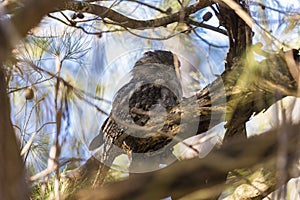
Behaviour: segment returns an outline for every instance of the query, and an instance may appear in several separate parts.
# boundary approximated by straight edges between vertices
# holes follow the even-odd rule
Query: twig
[[[103,98],[98,97],[86,91],[75,87],[66,81],[62,78],[57,76],[57,74],[53,74],[53,73],[39,67],[33,63],[29,61],[24,60],[23,62],[27,63],[28,64],[32,67],[41,71],[47,74],[56,78],[62,83],[66,86],[70,88],[78,98],[84,101],[89,104],[94,106],[97,110],[104,114],[108,116],[108,114],[96,105],[94,104],[85,97],[83,96],[85,95],[90,98],[110,104],[111,103],[110,101]]]
[[[29,117],[28,115],[26,122],[24,123],[23,130],[21,136],[22,134],[21,141],[21,146],[22,146],[24,139],[25,134],[27,127],[28,124],[32,113],[34,109],[40,102],[44,100],[44,98],[42,98],[36,102],[32,107],[29,113]]]
[[[98,16],[102,18],[102,19],[107,18],[114,22],[118,24],[122,24],[122,25],[132,29],[148,29],[158,27],[165,26],[172,23],[177,22],[182,18],[182,13],[186,17],[206,7],[211,5],[211,1],[200,1],[181,10],[170,15],[154,19],[146,20],[139,20],[128,17],[124,15],[106,7],[94,4],[91,4],[83,2],[69,2],[59,9],[67,9],[71,10],[87,12]]]
[[[222,1],[232,9],[233,9],[238,16],[240,16],[249,27],[252,28],[254,23],[253,19],[243,10],[241,6],[232,0],[220,0]]]
[[[136,0],[127,0],[133,2],[134,2],[139,4],[150,8],[165,14],[170,14],[168,12],[163,10],[159,8],[144,2]]]
[[[35,131],[27,142],[26,144],[21,151],[20,155],[22,156],[26,154],[29,150],[30,149],[33,142],[36,136],[44,126],[51,124],[55,124],[55,122],[48,122],[44,124],[41,127]]]
[[[167,40],[178,35],[182,33],[188,32],[188,31],[196,29],[198,27],[188,28],[187,30],[183,30],[173,34],[167,35],[169,36],[159,37],[149,37],[137,34],[132,31],[126,27],[122,27],[124,28],[131,34],[138,37],[145,39],[156,40]]]
[[[197,190],[198,196],[207,195],[207,199],[223,190],[226,186],[223,177],[226,177],[228,171],[241,168],[249,167],[253,167],[258,164],[273,165],[277,156],[278,141],[276,137],[276,130],[273,130],[258,136],[252,137],[247,140],[242,141],[238,140],[232,141],[226,145],[222,146],[220,149],[216,149],[203,159],[196,158],[179,162],[157,171],[135,176],[131,176],[128,180],[112,184],[106,187],[92,190],[81,191],[76,198],[84,197],[86,199],[118,199],[122,197],[124,199],[149,199],[146,197],[151,197],[151,199],[160,199],[171,195],[173,198],[178,199]],[[297,147],[297,136],[299,133],[299,125],[289,125],[288,142],[288,154],[290,159],[299,152],[294,152]],[[166,189],[157,190],[157,184]],[[210,194],[206,192],[211,191]]]
[[[293,50],[290,50],[284,53],[285,59],[287,63],[288,68],[291,74],[295,80],[298,84],[299,86],[300,84],[300,78],[299,65],[298,67],[293,56]]]
[[[203,22],[198,22],[191,19],[188,19],[187,23],[189,24],[193,24],[192,25],[200,27],[214,31],[215,31],[224,35],[228,36],[228,34],[226,30],[223,30],[217,27],[212,26],[207,24],[201,23]]]
[[[199,35],[196,30],[193,30],[193,33],[201,40],[210,46],[218,48],[228,48],[228,45],[222,45],[224,46],[214,44],[206,40]]]

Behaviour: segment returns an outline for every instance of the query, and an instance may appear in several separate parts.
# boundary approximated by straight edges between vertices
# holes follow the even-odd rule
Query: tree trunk
[[[19,200],[20,199],[28,199],[29,197],[28,189],[25,182],[24,165],[20,156],[19,148],[17,144],[15,135],[10,118],[10,103],[6,91],[7,86],[5,73],[3,67],[1,67],[0,72],[0,114],[1,112],[0,119],[0,159],[1,163],[0,178],[0,195],[1,199]]]

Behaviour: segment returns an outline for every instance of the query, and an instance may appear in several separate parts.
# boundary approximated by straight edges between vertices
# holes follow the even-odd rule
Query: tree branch
[[[169,24],[176,22],[184,21],[186,17],[206,7],[211,5],[211,1],[200,1],[197,3],[187,7],[182,10],[166,16],[155,19],[145,20],[141,20],[130,18],[120,13],[106,7],[98,5],[81,2],[73,2],[69,1],[69,2],[65,4],[58,9],[63,10],[72,10],[78,12],[85,12],[96,15],[104,19],[106,18],[121,26],[133,29],[142,29],[153,28],[157,27],[166,26]]]
[[[141,175],[134,175],[125,181],[114,183],[109,186],[95,190],[89,190],[83,191],[78,194],[77,198],[86,200],[91,199],[150,199],[160,199],[171,195],[175,200],[194,191],[198,190],[197,192],[201,197],[206,198],[212,197],[216,193],[220,192],[225,186],[223,182],[223,177],[227,175],[227,172],[236,169],[254,166],[258,164],[263,164],[267,162],[272,162],[275,166],[278,153],[278,146],[280,141],[277,140],[277,134],[286,133],[288,140],[288,157],[289,161],[295,161],[295,155],[297,158],[299,151],[298,147],[300,125],[286,125],[281,129],[273,130],[259,136],[256,136],[243,141],[233,141],[225,145],[221,148],[213,151],[208,156],[203,159],[196,158],[180,162],[165,168],[161,170]],[[214,188],[213,193],[210,193],[206,190],[214,186],[219,186]],[[294,174],[288,174],[290,178]]]
[[[249,108],[251,114],[258,113],[264,109],[266,109],[281,98],[288,95],[300,96],[297,92],[297,83],[290,74],[288,70],[284,55],[278,54],[270,56],[264,61],[255,63],[253,67],[247,63],[253,63],[249,62],[244,63],[238,60],[230,70],[226,71],[213,82],[201,91],[197,93],[195,97],[188,98],[183,100],[180,105],[180,109],[184,110],[181,116],[182,123],[181,130],[173,144],[175,144],[179,141],[192,136],[196,133],[190,131],[191,125],[197,123],[198,127],[197,134],[200,134],[208,130],[212,127],[226,120],[228,121],[237,107],[242,107]],[[211,169],[206,167],[205,171],[217,175],[208,178],[212,181],[210,186],[221,183],[221,179],[226,178],[227,168],[221,169],[219,173]],[[191,173],[197,173],[197,182],[202,184],[206,183],[207,177],[206,173],[200,173],[202,168],[188,168],[185,166],[185,171],[191,171]],[[81,178],[85,179],[86,176],[83,172],[87,171],[84,166],[80,166],[79,177],[76,168],[72,173],[77,175],[76,178]],[[94,159],[90,159],[87,163],[88,169],[98,168],[90,166],[97,166],[101,163]],[[133,184],[133,180],[140,181],[139,179],[132,179],[131,188],[126,192],[130,193],[139,188],[142,183]],[[182,169],[175,172],[169,172],[174,174],[179,173],[175,176],[187,177]],[[153,175],[146,174],[143,181],[159,181],[148,177]],[[170,192],[167,185],[163,190],[167,190],[164,194],[160,193],[159,199]],[[260,143],[253,142],[259,149],[265,147],[259,147]],[[187,186],[181,185],[183,187],[189,187],[194,188],[187,182]],[[214,161],[219,163],[220,159],[214,157]],[[225,149],[232,144],[229,140],[229,144],[225,145]],[[172,184],[173,178],[166,184]],[[247,150],[246,155],[252,152]],[[232,122],[239,124],[238,120]],[[146,187],[148,193],[151,189]],[[235,161],[239,162],[239,158],[236,158]],[[156,177],[160,177],[164,174],[160,174]],[[157,173],[168,173],[167,171]],[[241,117],[241,121],[246,120]],[[242,141],[247,145],[247,141]],[[230,170],[235,169],[235,165]],[[179,192],[182,188],[177,188]],[[248,72],[250,68],[252,73]],[[200,163],[206,163],[206,160]],[[191,190],[199,189],[198,187]],[[223,101],[224,97],[227,101]],[[163,184],[157,182],[155,184]],[[187,193],[192,191],[186,191]]]
[[[227,36],[228,35],[226,31],[216,27],[206,24],[202,23],[203,22],[198,22],[194,20],[190,19],[188,19],[187,23],[195,26],[205,28],[210,30],[215,31],[222,34]]]
[[[11,18],[4,17],[0,22],[0,90],[0,102],[1,106],[0,109],[0,128],[1,126],[0,135],[0,158],[1,162],[0,179],[0,195],[2,199],[29,199],[29,193],[25,182],[24,165],[20,156],[20,154],[10,117],[10,103],[7,94],[7,78],[3,64],[6,60],[11,51],[20,40],[25,37],[28,31],[39,23],[43,16],[63,1],[43,0],[28,0],[25,5],[19,8]]]
[[[38,1],[34,0],[30,0],[22,7],[18,8],[10,20],[2,20],[0,24],[0,45],[1,43],[0,50],[0,61],[4,61],[6,59],[7,55],[11,50],[21,39],[27,35],[28,31],[37,25],[46,14],[53,10],[58,5],[63,3],[65,1],[60,1],[42,0]]]

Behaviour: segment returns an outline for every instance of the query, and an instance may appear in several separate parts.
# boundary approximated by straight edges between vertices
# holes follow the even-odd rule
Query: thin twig
[[[28,140],[26,144],[21,151],[20,155],[22,156],[26,154],[29,150],[31,147],[34,140],[36,136],[40,131],[43,128],[47,125],[51,124],[55,124],[55,122],[48,122],[44,124],[38,129],[34,132],[33,133],[29,140]]]
[[[141,1],[135,0],[127,0],[133,2],[134,2],[139,4],[150,8],[165,14],[170,14],[168,12],[161,9],[152,5],[146,3]]]
[[[84,95],[92,99],[98,100],[106,103],[108,104],[112,103],[110,101],[103,98],[98,97],[86,91],[75,87],[66,81],[62,78],[57,76],[57,75],[50,72],[46,70],[39,67],[33,63],[25,60],[24,62],[25,62],[30,65],[34,68],[39,70],[51,76],[53,76],[59,80],[62,84],[63,82],[64,86],[66,86],[70,88],[78,98],[79,98],[96,107],[96,109],[103,113],[104,114],[108,115],[107,113],[94,104],[90,102],[87,98],[84,97]]]
[[[36,102],[32,107],[29,113],[29,117],[28,115],[26,122],[24,124],[22,133],[21,142],[21,147],[22,145],[24,140],[25,134],[27,127],[28,124],[31,117],[32,113],[34,109],[40,102],[44,100],[44,98],[42,98]]]
[[[217,45],[210,42],[206,40],[199,35],[196,30],[193,30],[193,33],[201,40],[210,46],[218,48],[228,48],[228,45],[224,45],[220,46],[222,45]]]
[[[228,34],[226,30],[223,30],[217,27],[212,26],[207,24],[205,24],[202,22],[198,22],[191,19],[188,19],[187,23],[192,25],[200,27],[214,31],[222,34],[228,36]]]

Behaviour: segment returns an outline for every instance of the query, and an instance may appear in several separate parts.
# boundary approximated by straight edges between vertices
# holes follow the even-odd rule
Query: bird
[[[168,145],[176,134],[176,128],[180,123],[180,111],[173,108],[178,108],[183,95],[179,69],[181,64],[177,56],[170,51],[160,50],[146,51],[141,58],[135,63],[131,72],[131,80],[117,91],[113,100],[111,112],[102,125],[98,135],[93,139],[89,145],[89,150],[92,151],[104,145],[102,152],[106,155],[104,160],[105,164],[111,165],[115,157],[124,152],[130,156],[131,163],[130,168],[134,171],[149,170],[166,161],[167,157],[171,155],[171,149]],[[148,165],[153,165],[152,168]]]

